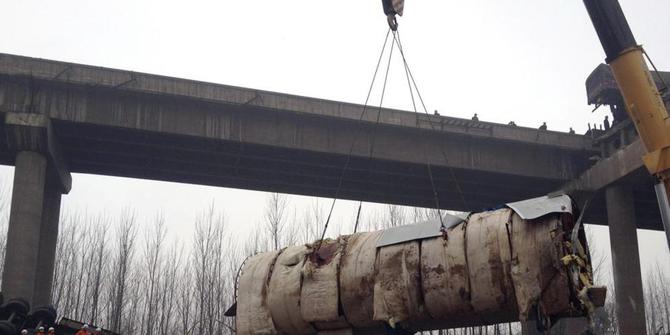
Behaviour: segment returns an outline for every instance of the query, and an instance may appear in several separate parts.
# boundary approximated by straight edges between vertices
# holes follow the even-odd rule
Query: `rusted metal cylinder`
[[[585,315],[589,308],[584,293],[591,285],[590,261],[584,233],[577,242],[570,239],[574,223],[572,213],[550,213],[531,220],[523,219],[511,207],[498,210],[473,214],[461,223],[451,226],[444,235],[409,240],[381,246],[379,242],[384,231],[356,234],[325,241],[318,251],[313,250],[318,244],[287,248],[279,252],[259,254],[250,258],[243,269],[238,296],[239,307],[236,314],[238,334],[309,334],[340,329],[350,329],[353,334],[385,334],[384,329],[390,327],[411,332],[415,331],[489,324],[538,318],[547,322],[563,316]],[[579,244],[578,255],[572,255],[572,242]],[[271,317],[273,328],[268,330],[267,315]],[[250,320],[262,320],[255,329]],[[259,281],[255,285],[244,281]]]

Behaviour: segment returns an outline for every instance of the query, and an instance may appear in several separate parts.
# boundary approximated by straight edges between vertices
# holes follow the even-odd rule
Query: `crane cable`
[[[423,107],[426,114],[428,114],[425,104],[411,73],[408,63],[406,60],[400,39],[399,33],[396,25],[396,30],[393,31],[393,36],[396,41],[403,60],[403,64],[405,72],[413,108],[415,114],[419,114],[415,102],[412,83],[414,83],[414,87],[417,91],[417,95]],[[424,146],[424,158],[426,161],[427,170],[432,191],[436,210],[440,221],[441,230],[446,230],[441,213],[439,201],[439,196],[436,188],[430,163],[425,145]],[[420,125],[417,121],[417,127]]]
[[[380,121],[383,103],[394,47],[396,44],[401,55],[406,76],[413,108],[414,112],[418,114],[417,104],[414,95],[414,90],[416,90],[417,95],[425,114],[429,114],[422,96],[410,68],[405,55],[400,38],[400,34],[396,27],[391,27],[387,32],[383,46],[373,76],[359,121],[363,119],[368,106],[369,101],[388,40],[389,34],[393,32],[393,38],[389,54],[381,95],[378,111],[371,139],[368,161],[372,160],[374,153],[374,149],[377,127]],[[324,240],[332,215],[333,211],[341,189],[345,173],[350,164],[351,158],[358,133],[356,133],[353,140],[344,166],[341,173],[335,195],[331,204],[327,218],[316,251],[318,252]],[[424,154],[426,161],[427,170],[435,205],[440,222],[441,230],[445,233],[447,228],[444,223],[441,211],[438,192],[436,187],[431,165],[427,155],[426,149],[424,147]],[[448,170],[457,190],[464,207],[467,208],[467,204],[464,196],[454,172],[452,168],[448,166]],[[362,205],[361,199],[358,206],[353,233],[357,232],[360,220]],[[439,148],[446,164],[447,160],[447,156],[442,147]],[[433,124],[429,123],[432,130],[438,131]],[[417,127],[419,127],[418,118],[417,120]]]
[[[317,253],[322,244],[330,222],[335,205],[340,193],[345,174],[350,164],[353,152],[359,132],[355,132],[348,152],[346,160],[339,177],[338,183],[321,236],[321,237],[316,248]],[[369,88],[363,109],[359,118],[358,121],[362,121],[368,108],[369,101],[379,70],[388,42],[391,31],[390,27],[387,31],[382,48],[380,52],[373,76]],[[374,127],[376,134],[376,128],[380,120],[381,108],[381,101],[379,110]],[[389,65],[386,70],[384,85],[385,89],[390,65],[390,57],[389,58]],[[360,217],[360,213],[362,204],[361,200],[359,207],[357,217],[356,228],[358,225],[358,220]],[[389,56],[392,56],[393,45],[396,41],[392,39],[391,51]],[[371,148],[369,158],[371,158],[372,152]]]
[[[392,41],[383,84],[381,94],[377,115],[375,124],[372,135],[370,144],[370,148],[368,158],[368,163],[370,164],[372,160],[374,153],[374,148],[376,141],[377,125],[379,124],[380,120],[385,93],[388,80],[393,53],[394,48],[396,40],[395,41],[395,37]],[[355,222],[354,227],[353,233],[357,232],[360,220],[360,216],[362,208],[363,201],[359,200],[358,208]],[[368,166],[368,176],[370,173],[370,166]],[[389,31],[394,33],[392,26]]]
[[[412,73],[406,58],[400,37],[400,32],[397,30],[393,32],[394,38],[397,42],[398,48],[402,57],[407,76],[408,84],[410,87],[410,92],[415,113],[418,113],[413,95],[412,85],[413,85],[425,114],[430,116],[417,84]],[[447,228],[444,224],[441,212],[438,193],[436,188],[431,166],[431,165],[424,147],[424,153],[429,177],[433,193],[435,204],[443,231]],[[448,170],[451,178],[453,180],[456,191],[459,196],[464,208],[468,208],[463,192],[455,175],[453,168],[447,165]],[[440,153],[442,154],[445,164],[449,161],[443,147],[440,145]],[[433,131],[439,131],[435,127],[432,122],[428,122]],[[419,127],[418,118],[417,120],[417,128]]]
[[[414,97],[413,88],[412,84],[414,84],[414,89],[416,89],[417,95],[423,107],[425,113],[428,114],[428,112],[422,97],[412,75],[401,44],[398,28],[393,32],[394,38],[397,42],[402,58],[411,99],[414,112],[418,114],[416,103]],[[426,165],[429,179],[433,195],[435,207],[440,222],[441,230],[446,231],[446,227],[444,223],[440,208],[439,197],[435,184],[431,166],[425,145],[424,146],[424,158],[426,161]],[[417,127],[420,125],[417,121]]]
[[[656,67],[653,61],[644,48],[642,48],[642,52],[652,67],[654,71],[653,71],[659,81],[663,84],[664,88],[658,89],[661,94],[663,100],[667,100],[668,99],[667,94],[670,93],[670,88],[665,80]]]

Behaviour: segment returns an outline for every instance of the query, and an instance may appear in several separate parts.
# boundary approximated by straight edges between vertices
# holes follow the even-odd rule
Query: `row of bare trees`
[[[667,272],[663,272],[667,267],[657,264],[647,273],[644,288],[644,293],[646,309],[647,325],[647,334],[670,334],[670,277]]]
[[[236,277],[243,262],[248,256],[262,251],[277,249],[290,245],[311,242],[320,238],[328,214],[329,204],[314,199],[308,206],[299,207],[292,204],[285,195],[269,194],[266,202],[262,219],[248,236],[240,238],[240,229],[234,228],[236,220],[226,220],[223,212],[210,205],[195,218],[192,236],[177,236],[168,230],[164,218],[160,213],[149,220],[140,220],[135,212],[129,209],[118,217],[111,217],[72,213],[66,210],[61,220],[54,280],[53,301],[61,315],[104,327],[124,335],[145,334],[204,334],[213,335],[234,334],[233,320],[224,316],[224,311],[234,303]],[[654,334],[670,326],[670,277],[659,266],[646,277],[645,287],[649,333]],[[388,205],[372,210],[363,210],[359,218],[359,230],[376,230],[436,218],[438,214],[433,210]],[[519,324],[500,325],[436,331],[431,333],[441,335],[520,334],[521,328]],[[617,334],[612,294],[606,307],[596,313],[596,334]],[[351,233],[356,219],[354,215],[349,222],[330,222],[326,236]],[[0,229],[6,232],[7,212],[6,201],[0,201]],[[600,282],[612,280],[605,270],[596,269]],[[6,234],[0,234],[0,252],[4,253]],[[601,264],[604,256],[594,253],[594,263]],[[561,334],[557,328],[552,334]]]
[[[53,301],[61,315],[104,327],[123,334],[232,334],[232,321],[222,315],[232,303],[234,290],[234,275],[244,257],[237,240],[227,227],[222,213],[211,207],[203,212],[195,221],[194,232],[190,239],[169,239],[164,219],[160,214],[149,222],[138,222],[136,215],[130,210],[115,220],[81,215],[65,216],[62,220],[58,246],[53,295]]]

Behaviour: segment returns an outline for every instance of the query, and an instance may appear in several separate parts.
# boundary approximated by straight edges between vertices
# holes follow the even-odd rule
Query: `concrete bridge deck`
[[[594,163],[588,159],[599,152],[586,136],[386,109],[382,109],[376,125],[378,109],[372,107],[363,114],[363,106],[352,104],[112,69],[10,55],[0,53],[0,113],[35,113],[49,116],[69,171],[327,197],[333,197],[349,151],[354,142],[350,165],[344,176],[340,198],[426,207],[435,205],[425,162],[430,161],[442,208],[471,211],[545,194],[582,175]],[[628,171],[614,171],[617,179],[626,176],[637,181],[635,203],[639,228],[661,228],[654,196],[640,162],[632,162]],[[4,125],[0,125],[0,164],[14,164],[15,155],[8,150]],[[598,198],[589,213],[589,222],[606,224],[604,201]]]

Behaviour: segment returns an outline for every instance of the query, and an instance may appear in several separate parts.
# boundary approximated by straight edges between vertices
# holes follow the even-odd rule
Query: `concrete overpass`
[[[378,109],[370,108],[363,116],[363,106],[357,105],[146,74],[0,54],[0,113],[39,113],[49,118],[69,171],[329,197],[333,197],[349,151],[355,141],[351,163],[345,174],[340,198],[428,207],[435,206],[425,163],[431,162],[442,207],[455,210],[477,210],[546,193],[577,177],[593,163],[588,158],[600,152],[589,137],[578,135],[386,109],[381,111],[379,124],[375,125]],[[7,136],[0,136],[0,163],[12,165],[15,157],[4,142]],[[654,194],[649,193],[636,203],[640,213],[647,213]],[[640,227],[658,229],[660,222],[650,215],[639,219]],[[590,222],[605,224],[604,216],[594,211]]]
[[[33,252],[24,246],[39,245],[35,236],[45,239],[57,229],[60,194],[70,190],[70,172],[109,175],[327,197],[334,197],[350,149],[352,153],[349,167],[344,174],[340,198],[426,207],[435,206],[426,163],[431,163],[441,207],[454,210],[475,211],[512,201],[543,195],[568,184],[577,189],[593,190],[598,195],[587,215],[588,223],[607,224],[607,211],[601,190],[614,183],[632,180],[631,208],[639,228],[662,229],[650,178],[644,171],[638,154],[641,147],[634,141],[620,151],[626,153],[605,158],[593,137],[395,110],[370,108],[366,111],[359,105],[98,67],[0,54],[0,140],[0,164],[17,165],[3,291],[20,296],[34,296],[37,303],[48,301],[49,283],[37,283],[38,271],[51,271],[54,244]],[[7,274],[13,271],[22,275],[9,280]],[[9,245],[16,239],[24,241],[21,246]],[[593,156],[600,156],[600,161],[594,166]],[[14,228],[19,223],[31,230]],[[35,192],[41,193],[43,198],[35,199]]]

